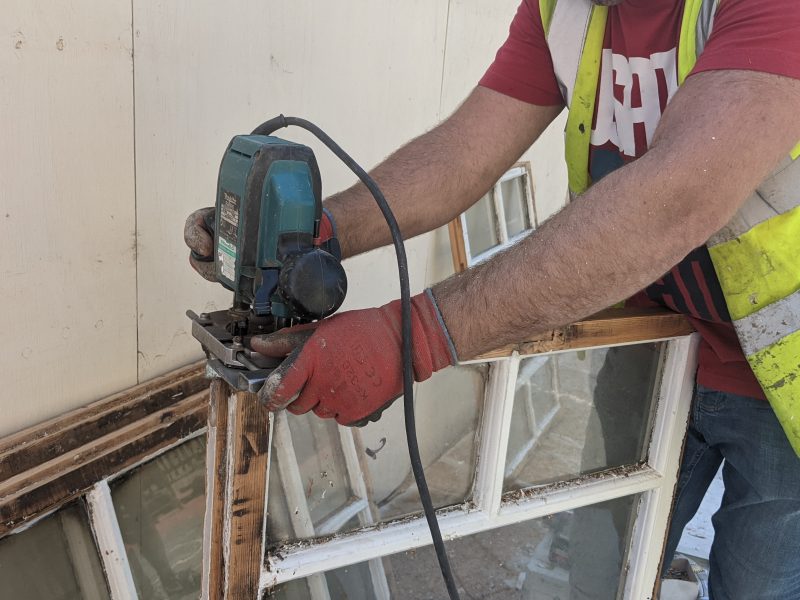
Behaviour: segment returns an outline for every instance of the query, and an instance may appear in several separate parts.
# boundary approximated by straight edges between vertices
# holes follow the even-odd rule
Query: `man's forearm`
[[[635,293],[662,275],[725,224],[755,188],[789,152],[800,135],[800,119],[795,110],[800,82],[761,73],[720,71],[693,76],[676,95],[663,118],[648,154],[606,177],[522,242],[475,268],[440,283],[432,289],[461,361],[502,345],[518,342],[547,330],[581,319]]]
[[[431,230],[446,223],[477,201],[533,142],[560,111],[560,107],[542,107],[525,104],[484,88],[476,88],[460,108],[449,118],[434,129],[415,139],[393,154],[371,172],[387,199],[406,239]],[[344,257],[349,257],[390,243],[391,239],[385,221],[369,191],[361,183],[324,201],[336,222]]]

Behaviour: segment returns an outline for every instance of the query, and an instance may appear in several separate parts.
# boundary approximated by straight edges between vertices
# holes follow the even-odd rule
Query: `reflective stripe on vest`
[[[800,161],[792,160],[800,156],[799,144],[779,169],[763,182],[727,225],[708,240],[709,251],[744,353],[796,452],[800,457]],[[565,135],[570,194],[574,197],[590,187],[589,162],[590,142],[608,9],[587,0],[540,0],[540,12],[557,79],[569,111]],[[677,57],[678,83],[682,84],[694,66],[712,30],[718,0],[685,0]]]

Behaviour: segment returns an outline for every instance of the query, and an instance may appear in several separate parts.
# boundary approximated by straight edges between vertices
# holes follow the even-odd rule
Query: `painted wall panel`
[[[219,160],[230,138],[281,112],[306,117],[320,125],[365,167],[372,166],[398,145],[437,123],[447,9],[447,0],[358,0],[334,3],[305,1],[191,2],[134,1],[135,52],[137,209],[139,233],[139,378],[147,379],[200,356],[199,347],[189,334],[184,309],[225,308],[231,297],[220,287],[202,281],[189,270],[181,235],[184,218],[193,208],[213,204]],[[397,295],[393,253],[382,250],[349,261],[350,292],[346,307],[382,302]],[[319,144],[312,143],[318,157],[326,195],[353,182],[355,178]],[[425,239],[410,243],[411,271],[417,290],[424,280],[427,244]],[[290,130],[285,137],[308,143],[311,137]]]
[[[449,15],[447,46],[444,68],[442,91],[442,115],[445,116],[454,110],[476,84],[494,59],[496,52],[508,36],[508,28],[519,4],[519,0],[504,0],[475,2],[468,0],[451,0]],[[523,155],[522,159],[531,161],[534,192],[540,220],[551,215],[564,206],[567,197],[566,186],[566,166],[563,159],[563,132],[565,121],[565,113],[554,121],[535,144]]]
[[[119,0],[88,3],[37,2],[4,0],[0,5],[0,248],[0,381],[0,436],[136,383],[135,232],[133,155],[133,113],[130,3]]]

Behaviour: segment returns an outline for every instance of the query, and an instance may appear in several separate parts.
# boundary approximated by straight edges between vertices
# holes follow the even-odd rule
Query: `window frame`
[[[456,272],[484,261],[500,251],[508,247],[524,237],[539,226],[534,197],[531,166],[529,161],[515,163],[492,187],[487,193],[490,199],[490,206],[497,220],[499,243],[485,251],[473,256],[470,249],[466,211],[450,223],[450,232],[451,244],[454,249],[459,248],[458,258],[454,257]],[[509,237],[501,184],[519,177],[523,178],[523,186],[528,217],[528,222],[524,231]]]
[[[443,538],[453,539],[633,494],[643,494],[634,528],[625,587],[625,597],[638,598],[650,594],[658,578],[658,568],[675,486],[693,387],[693,370],[698,340],[696,335],[635,341],[666,341],[667,347],[647,458],[642,464],[611,469],[589,476],[518,492],[503,493],[504,470],[517,375],[521,358],[534,355],[512,351],[511,355],[487,359],[492,363],[480,435],[479,459],[471,503],[437,511]],[[352,532],[309,543],[282,545],[279,551],[268,553],[259,588],[266,589],[291,580],[320,575],[331,570],[422,547],[431,543],[425,518],[421,516],[382,523],[381,527]],[[602,348],[624,345],[617,343],[584,347]],[[566,348],[542,353],[553,354],[576,350]],[[480,358],[464,364],[486,362]]]

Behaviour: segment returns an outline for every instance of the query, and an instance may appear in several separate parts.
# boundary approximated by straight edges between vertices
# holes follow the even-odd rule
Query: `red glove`
[[[267,336],[253,337],[251,347],[259,353],[273,357],[289,357],[267,378],[258,397],[272,410],[287,409],[296,415],[313,410],[319,417],[332,418],[343,425],[362,425],[378,419],[383,411],[402,393],[401,308],[397,300],[378,308],[345,312],[312,324],[285,329]],[[430,290],[412,298],[413,369],[415,381],[425,381],[436,371],[455,363],[455,352]]]

